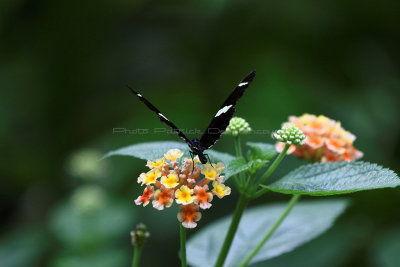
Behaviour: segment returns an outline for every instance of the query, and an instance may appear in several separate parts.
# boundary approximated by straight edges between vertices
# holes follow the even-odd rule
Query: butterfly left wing
[[[194,146],[191,140],[188,138],[186,136],[182,131],[167,118],[153,105],[145,98],[138,92],[129,86],[127,85],[131,92],[136,95],[139,99],[141,101],[151,110],[156,113],[160,121],[164,123],[173,129],[178,135],[180,137],[190,146],[188,147],[192,147]]]
[[[200,143],[203,149],[208,149],[214,145],[219,139],[221,135],[226,129],[229,124],[230,120],[233,116],[235,111],[235,106],[237,102],[242,96],[244,92],[253,80],[257,72],[253,71],[245,77],[237,86],[228,97],[222,105],[210,123],[206,130],[203,134],[200,139]]]

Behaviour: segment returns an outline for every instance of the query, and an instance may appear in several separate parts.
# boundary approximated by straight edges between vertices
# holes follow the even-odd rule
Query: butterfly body
[[[201,163],[203,164],[207,163],[207,159],[205,154],[203,153],[204,149],[202,148],[200,140],[196,138],[192,139],[192,144],[188,146],[191,150],[191,151],[193,154],[198,156]]]
[[[213,146],[218,140],[229,124],[230,119],[233,117],[237,101],[241,98],[245,90],[253,80],[257,72],[253,71],[244,78],[231,93],[219,109],[200,139],[195,138],[191,140],[176,126],[153,105],[139,93],[128,85],[128,87],[149,109],[156,113],[160,121],[172,128],[188,145],[191,151],[191,155],[197,155],[201,163],[204,164],[208,162],[207,158],[208,154],[202,153]]]

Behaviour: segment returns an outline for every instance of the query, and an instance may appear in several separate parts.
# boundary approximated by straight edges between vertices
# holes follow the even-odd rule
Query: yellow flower
[[[186,204],[190,204],[196,199],[192,196],[194,191],[194,190],[184,185],[175,191],[175,193],[176,203],[179,204],[188,205]]]
[[[184,153],[181,150],[177,149],[170,149],[165,155],[164,153],[164,157],[167,159],[172,160],[170,161],[175,161],[177,159],[182,157]]]
[[[216,169],[219,176],[222,172],[224,168],[225,170],[225,166],[222,162],[218,162],[216,165]]]
[[[166,163],[164,158],[159,158],[158,160],[157,158],[155,162],[153,162],[149,160],[147,162],[146,166],[150,168],[156,168],[161,169],[165,164]]]
[[[144,184],[148,185],[156,182],[157,178],[161,176],[161,171],[157,169],[153,169],[146,173],[141,175],[138,180],[138,182],[142,182],[142,186]]]
[[[214,168],[211,164],[207,163],[208,164],[204,164],[204,167],[202,171],[201,172],[205,177],[206,178],[211,180],[215,180],[215,179],[219,174],[217,168]]]
[[[231,188],[223,184],[216,181],[215,181],[211,184],[213,185],[213,189],[212,191],[215,195],[221,199],[223,197],[227,195],[230,195],[231,191]]]
[[[171,173],[167,176],[162,176],[161,179],[161,184],[168,188],[175,188],[178,184],[179,186],[179,178],[177,174],[175,173]]]

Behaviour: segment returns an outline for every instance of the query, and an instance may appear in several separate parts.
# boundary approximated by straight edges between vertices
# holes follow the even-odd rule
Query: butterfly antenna
[[[214,167],[212,163],[208,154],[204,154],[207,158],[211,166],[214,168]]]

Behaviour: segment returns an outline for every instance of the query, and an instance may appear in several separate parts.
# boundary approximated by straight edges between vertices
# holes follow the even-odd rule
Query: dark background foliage
[[[202,130],[238,81],[254,68],[258,76],[238,105],[237,115],[246,118],[253,129],[268,130],[279,128],[289,115],[300,115],[306,112],[325,115],[340,121],[346,129],[357,135],[355,146],[365,153],[364,160],[378,163],[399,173],[400,45],[399,1],[263,1],[259,0],[227,1],[96,1],[2,0],[0,4],[0,168],[1,221],[0,226],[0,266],[128,266],[131,255],[129,232],[139,221],[147,224],[151,234],[143,259],[143,266],[177,266],[178,228],[175,209],[159,212],[150,207],[144,208],[134,206],[133,200],[141,191],[135,179],[145,168],[142,160],[119,157],[97,162],[97,157],[110,150],[138,142],[158,140],[177,140],[176,136],[152,132],[154,128],[163,127],[157,120],[125,87],[126,82],[139,90],[180,127]],[[291,253],[273,260],[270,266],[291,266],[302,260],[314,260],[309,266],[385,266],[398,260],[394,248],[399,246],[400,215],[398,206],[400,194],[397,188],[349,194],[354,204],[327,234]],[[235,192],[231,197],[215,201],[212,209],[204,213],[198,229],[215,219],[232,212],[237,196]],[[233,140],[225,135],[216,146],[217,150],[233,153]],[[115,127],[134,129],[151,129],[149,134],[112,134]],[[289,158],[279,168],[276,177],[304,162]],[[287,201],[287,196],[270,193],[258,202]],[[249,135],[244,140],[272,142],[269,135]],[[325,252],[317,257],[316,250]]]

